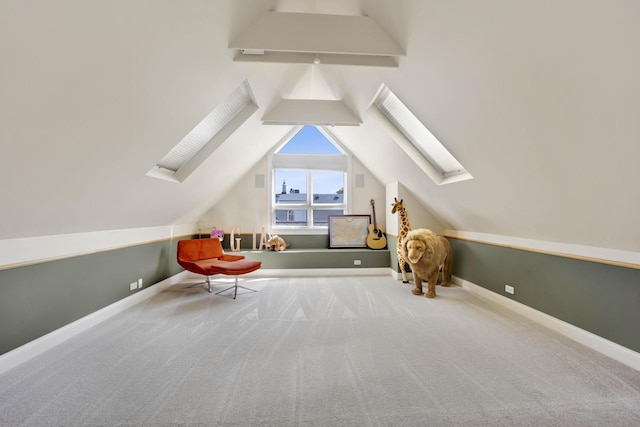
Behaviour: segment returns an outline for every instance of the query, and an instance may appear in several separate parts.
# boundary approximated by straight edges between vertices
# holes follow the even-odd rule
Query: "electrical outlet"
[[[137,283],[137,287],[140,288],[144,287],[143,286],[143,279],[141,278],[139,278]]]
[[[137,282],[133,282],[129,284],[130,291],[136,290],[137,288]]]
[[[353,264],[359,266],[357,265],[361,265],[361,260],[354,260]]]
[[[515,291],[514,287],[509,285],[505,285],[505,292],[513,295]]]

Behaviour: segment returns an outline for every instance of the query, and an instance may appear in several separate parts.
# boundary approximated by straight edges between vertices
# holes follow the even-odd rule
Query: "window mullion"
[[[307,171],[307,226],[311,227],[314,225],[313,216],[313,184],[312,179],[313,177],[312,172],[309,168]]]

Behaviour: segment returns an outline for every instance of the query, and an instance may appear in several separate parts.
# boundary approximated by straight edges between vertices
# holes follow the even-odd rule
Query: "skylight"
[[[439,185],[465,180],[473,178],[462,165],[402,102],[387,86],[383,85],[374,100],[370,111],[379,121],[398,145]],[[375,113],[380,112],[383,117]]]
[[[176,182],[182,182],[191,173],[212,153],[258,108],[253,99],[248,82],[246,80],[238,87],[185,136],[178,144],[165,155],[147,175]]]

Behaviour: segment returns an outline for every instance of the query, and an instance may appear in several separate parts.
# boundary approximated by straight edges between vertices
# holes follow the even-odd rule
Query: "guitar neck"
[[[377,222],[376,218],[375,209],[374,201],[375,200],[371,199],[372,210],[373,218],[373,224],[375,229],[377,226]]]

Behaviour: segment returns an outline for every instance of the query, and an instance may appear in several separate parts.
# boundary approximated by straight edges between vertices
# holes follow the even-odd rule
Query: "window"
[[[441,185],[471,179],[473,178],[462,165],[388,87],[383,84],[374,100],[370,111],[392,138],[436,184]]]
[[[253,99],[251,88],[246,80],[230,94],[157,163],[155,167],[146,174],[150,176],[175,182],[182,182],[232,134],[258,108]]]
[[[318,128],[309,125],[303,127],[277,148],[271,157],[272,177],[271,207],[272,211],[272,227],[282,230],[287,228],[324,229],[328,226],[328,216],[333,215],[342,215],[347,211],[348,156]]]

